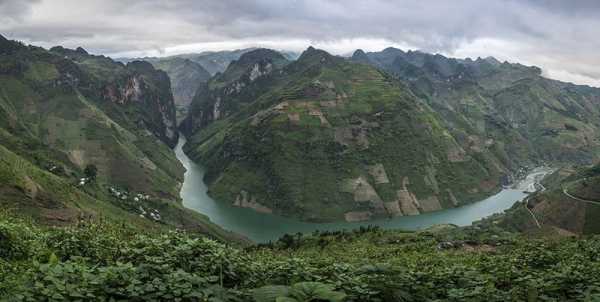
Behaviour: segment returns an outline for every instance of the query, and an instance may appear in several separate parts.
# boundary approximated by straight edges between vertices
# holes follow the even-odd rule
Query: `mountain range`
[[[356,51],[351,57],[339,57],[311,47],[298,56],[260,48],[226,52],[204,53],[118,62],[107,57],[90,55],[82,47],[74,50],[57,47],[48,50],[2,39],[2,127],[4,149],[45,173],[59,169],[63,181],[78,182],[92,166],[97,172],[95,184],[75,189],[114,205],[112,190],[151,196],[187,214],[178,201],[178,189],[183,179],[183,169],[172,153],[180,131],[189,138],[184,150],[194,160],[205,166],[209,194],[220,202],[308,221],[359,221],[382,217],[413,215],[455,207],[488,197],[535,166],[591,165],[599,160],[598,125],[600,89],[560,82],[543,77],[540,68],[499,61],[493,58],[457,59],[421,52],[389,48],[379,52]],[[25,174],[20,189],[32,202],[18,206],[39,209],[31,192],[42,186]],[[148,217],[147,210],[136,203],[116,206]],[[45,216],[71,221],[86,211],[73,211],[66,218]],[[210,61],[222,67],[210,71],[203,66]]]
[[[199,214],[183,208],[180,203],[179,190],[183,177],[184,169],[171,150],[178,141],[175,108],[168,75],[144,61],[134,61],[124,65],[103,56],[90,55],[82,47],[74,50],[57,47],[48,50],[23,44],[0,37],[0,151],[2,155],[0,163],[0,186],[2,207],[21,215],[34,217],[38,222],[51,225],[76,223],[81,220],[106,218],[148,228],[176,227],[189,229],[221,238],[231,236]]]
[[[364,220],[376,217],[412,215],[454,207],[489,196],[529,168],[541,165],[590,164],[598,160],[598,104],[600,89],[574,85],[544,78],[539,68],[498,61],[492,58],[460,60],[426,53],[389,48],[380,52],[366,53],[359,50],[348,60],[310,47],[296,61],[289,61],[274,51],[259,49],[244,54],[198,90],[181,128],[190,139],[184,150],[208,168],[206,179],[212,196],[227,203],[311,221]]]
[[[211,67],[198,54],[174,57],[115,60],[77,48],[29,46],[0,36],[0,281],[0,300],[38,300],[325,301],[597,301],[600,241],[592,235],[600,233],[600,173],[598,140],[600,89],[546,79],[539,68],[485,58],[457,59],[427,53],[389,48],[379,52],[356,51],[351,57],[341,57],[310,47],[298,56],[261,48],[208,54]],[[364,226],[350,231],[316,231],[310,234],[286,234],[275,242],[256,244],[211,222],[205,215],[185,209],[179,196],[185,170],[172,149],[183,142],[180,133],[188,138],[183,150],[204,168],[210,196],[222,203],[311,222],[354,221],[421,214],[460,206],[488,197],[540,166],[550,166],[555,170],[535,186],[537,190],[508,210],[467,226],[439,225],[413,232]]]

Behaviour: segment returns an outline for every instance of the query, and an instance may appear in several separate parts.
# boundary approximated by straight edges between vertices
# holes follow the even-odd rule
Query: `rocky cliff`
[[[230,235],[212,224],[204,217],[184,209],[178,202],[179,190],[184,170],[171,149],[177,142],[178,135],[175,122],[175,109],[167,75],[144,62],[117,63],[106,57],[89,55],[82,47],[74,50],[57,47],[47,50],[0,38],[0,191],[2,208],[14,210],[16,214],[33,217],[36,222],[52,224],[72,224],[81,220],[108,219],[148,229],[176,227],[202,232],[223,238]]]
[[[542,77],[540,68],[499,61],[493,58],[457,59],[415,51],[405,52],[399,49],[389,48],[379,52],[365,53],[359,50],[352,56],[354,61],[375,66],[408,83],[413,91],[441,115],[463,148],[479,149],[487,144],[496,146],[496,155],[507,169],[514,170],[520,166],[533,166],[545,162],[559,164],[567,163],[590,164],[599,160],[600,141],[599,137],[600,123],[597,119],[599,112],[600,89],[560,82]]]
[[[212,196],[221,201],[312,221],[343,220],[353,221],[382,217],[418,214],[451,207],[489,195],[497,189],[503,175],[507,173],[497,159],[489,155],[492,147],[483,140],[478,150],[464,148],[451,134],[444,121],[425,103],[415,96],[407,86],[385,73],[371,66],[354,63],[310,47],[296,61],[278,66],[257,53],[244,55],[225,72],[207,83],[205,92],[197,95],[188,118],[187,131],[191,137],[185,149],[191,157],[204,163],[208,169],[206,177]]]

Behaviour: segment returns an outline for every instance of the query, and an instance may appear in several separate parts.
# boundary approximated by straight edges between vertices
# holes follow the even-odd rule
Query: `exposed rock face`
[[[385,208],[388,213],[393,217],[399,216],[403,216],[403,213],[400,207],[400,203],[397,201],[391,201],[393,202],[388,202],[384,203]]]
[[[405,86],[381,71],[364,64],[356,64],[309,47],[297,61],[278,67],[274,61],[265,64],[243,57],[199,91],[194,102],[197,110],[193,110],[186,121],[193,122],[192,135],[185,148],[190,157],[202,161],[207,168],[206,180],[215,199],[236,200],[232,193],[247,189],[263,205],[278,213],[313,221],[344,219],[348,220],[416,214],[440,209],[445,205],[457,203],[446,191],[457,178],[466,179],[470,187],[478,187],[483,179],[495,177],[503,167],[489,164],[486,157],[472,155],[473,150],[462,145],[466,136],[453,136],[446,124]],[[478,193],[460,192],[461,202],[473,200]],[[402,184],[405,177],[411,179],[410,187]]]
[[[36,224],[65,225],[104,219],[138,230],[176,228],[224,239],[230,236],[204,217],[186,209],[177,202],[184,169],[166,142],[176,142],[172,99],[167,76],[145,64],[135,63],[126,66],[107,57],[90,55],[82,47],[75,50],[55,47],[50,50],[0,38],[0,179],[0,208],[13,210],[20,215],[29,216]],[[143,213],[139,217],[138,204]],[[101,192],[108,189],[108,195]]]
[[[427,198],[419,200],[420,207],[422,212],[428,212],[437,211],[442,209],[442,207],[439,200],[438,200],[437,196],[430,196]]]
[[[404,215],[419,215],[420,213],[418,209],[420,205],[418,200],[412,193],[407,190],[398,190],[397,195],[398,199],[397,202],[400,206],[400,209]]]
[[[262,63],[258,63],[254,64],[252,68],[248,77],[249,81],[252,82],[258,78],[262,76],[266,75],[272,72],[273,68],[273,67],[272,63],[268,62],[260,62]],[[239,92],[243,86],[238,82],[239,86],[236,86],[236,92]]]
[[[392,210],[390,213],[397,216],[399,215],[398,208],[402,214],[407,216],[420,214],[419,209],[421,205],[415,195],[407,189],[407,185],[409,181],[408,177],[404,177],[402,183],[403,181],[403,189],[397,191],[397,201],[393,202],[398,206],[391,204],[387,207]]]
[[[600,157],[596,151],[600,143],[589,130],[600,129],[600,124],[595,117],[599,114],[600,108],[594,104],[600,96],[599,89],[560,82],[542,77],[540,68],[507,62],[501,63],[492,57],[462,60],[416,51],[406,51],[390,48],[380,52],[370,52],[356,51],[353,61],[378,67],[407,83],[417,95],[423,96],[428,105],[438,112],[449,126],[449,134],[455,138],[457,145],[448,149],[447,159],[456,163],[468,162],[470,156],[487,156],[496,169],[515,173],[521,166],[538,164],[542,161],[548,162],[590,164]]]
[[[369,220],[373,216],[371,212],[367,211],[362,211],[364,212],[348,212],[344,214],[345,220],[345,221],[350,222],[356,222]]]
[[[341,189],[346,192],[353,194],[353,198],[355,202],[360,203],[366,203],[372,209],[373,213],[378,213],[380,214],[385,212],[385,208],[382,200],[376,191],[366,179],[366,178],[362,176],[358,178],[346,180],[346,182]]]
[[[136,61],[128,64],[127,67],[129,74],[120,80],[108,83],[104,86],[103,93],[103,98],[113,103],[125,106],[130,105],[138,107],[142,115],[141,122],[155,135],[171,147],[174,147],[177,142],[178,136],[176,124],[175,107],[168,77],[163,71],[156,70],[147,62]]]
[[[110,84],[105,87],[104,97],[114,103],[123,104],[130,102],[139,102],[142,96],[142,92],[140,88],[140,82],[143,81],[141,78],[134,76],[133,77],[127,78],[123,87],[117,87],[118,83],[114,83]]]
[[[448,160],[452,162],[463,162],[467,160],[467,154],[460,146],[456,145],[452,145],[448,150],[447,157],[448,155]]]
[[[170,194],[171,188],[161,187],[158,183],[167,184],[173,180],[173,190],[178,182],[177,166],[163,149],[165,145],[173,148],[179,138],[175,123],[175,109],[169,79],[165,72],[157,70],[147,62],[135,61],[125,65],[118,63],[107,57],[90,55],[83,49],[73,50],[55,46],[50,52],[51,56],[44,57],[53,65],[42,65],[51,71],[51,66],[55,66],[57,72],[51,85],[62,88],[67,95],[71,94],[76,95],[76,101],[67,98],[71,111],[62,112],[60,107],[53,110],[42,124],[47,129],[44,141],[66,153],[70,162],[82,169],[89,164],[96,164],[100,177],[105,177],[130,188],[145,191],[153,187],[166,197]],[[64,130],[77,128],[82,132],[79,136]],[[152,144],[158,144],[152,151],[147,148]],[[36,110],[33,103],[31,110]]]
[[[250,208],[258,212],[270,214],[273,212],[272,209],[258,203],[255,196],[251,196],[248,192],[242,190],[238,195],[234,203],[232,204],[235,206],[246,208]]]
[[[166,58],[153,58],[145,59],[149,62],[157,69],[165,71],[169,76],[175,104],[177,108],[177,120],[179,124],[185,117],[197,90],[210,79],[211,75],[199,64],[187,58],[175,57],[170,57]]]
[[[164,71],[156,70],[150,63],[134,61],[127,65],[128,69],[133,71],[134,75],[128,82],[127,88],[125,91],[125,99],[130,98],[131,100],[141,102],[140,106],[143,108],[144,118],[143,122],[155,135],[172,147],[177,144],[178,136],[175,107],[169,77]]]
[[[246,87],[256,82],[260,82],[269,76],[276,67],[286,63],[287,61],[280,53],[266,49],[257,49],[244,54],[237,60],[232,62],[222,74],[216,76],[208,83],[199,87],[190,108],[190,112],[182,124],[182,129],[188,136],[212,122],[228,116],[239,109],[242,103],[256,95],[257,91],[244,89]]]

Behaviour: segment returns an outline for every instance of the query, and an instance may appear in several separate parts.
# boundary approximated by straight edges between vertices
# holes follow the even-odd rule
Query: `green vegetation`
[[[359,51],[349,61],[310,47],[295,61],[287,64],[274,52],[260,49],[248,52],[198,90],[183,126],[189,139],[184,151],[207,167],[206,179],[212,196],[221,201],[312,221],[357,220],[386,216],[409,215],[453,207],[489,196],[527,170],[539,165],[590,164],[600,159],[600,124],[596,118],[600,112],[596,100],[600,90],[542,78],[540,68],[499,62],[494,59],[460,60],[418,52],[405,52],[392,48],[369,54]]]
[[[529,197],[527,203],[517,203],[503,215],[498,217],[495,223],[510,231],[521,232],[537,235],[554,236],[576,236],[600,233],[600,224],[597,218],[600,213],[600,195],[598,191],[600,179],[598,164],[590,167],[583,167],[575,168],[567,166],[559,169],[544,179],[542,183],[545,189]],[[539,226],[534,222],[533,216],[539,222]]]
[[[170,57],[166,58],[146,58],[145,60],[151,63],[157,69],[165,71],[169,76],[173,93],[174,102],[177,109],[177,118],[178,122],[182,121],[188,113],[189,106],[196,92],[200,86],[208,81],[211,76],[201,65],[191,60],[178,57]]]
[[[600,238],[549,240],[525,240],[519,236],[496,229],[485,229],[444,227],[418,233],[408,233],[367,228],[351,232],[315,233],[309,236],[287,236],[275,243],[241,249],[182,232],[138,233],[131,229],[108,223],[84,223],[73,227],[44,229],[2,214],[0,218],[0,280],[0,294],[14,301],[63,300],[91,300],[98,301],[123,300],[233,301],[523,301],[593,301],[600,298],[598,289]]]
[[[412,91],[442,116],[443,121],[450,126],[449,130],[463,148],[480,151],[487,148],[495,148],[492,154],[482,153],[490,161],[495,162],[509,171],[515,172],[519,167],[551,163],[555,165],[570,164],[590,164],[597,161],[600,141],[598,136],[600,125],[596,117],[600,109],[595,101],[600,93],[599,89],[560,82],[542,77],[540,68],[505,62],[501,63],[493,58],[460,60],[416,51],[404,52],[398,49],[389,48],[383,51],[368,53],[357,51],[352,60],[381,68],[409,85]]]
[[[48,50],[1,39],[0,44],[0,205],[21,217],[31,218],[43,225],[68,225],[90,220],[106,219],[115,223],[124,223],[137,229],[162,230],[178,228],[201,233],[225,241],[246,242],[243,238],[225,231],[210,222],[207,217],[184,208],[179,202],[179,189],[184,170],[171,149],[178,137],[175,127],[175,109],[168,79],[164,72],[156,70],[148,63],[134,62],[124,65],[102,56],[92,56],[80,48],[73,50],[57,47]]]
[[[192,158],[203,163],[209,169],[206,177],[211,195],[218,200],[251,207],[264,206],[279,214],[312,221],[353,220],[374,216],[393,216],[432,211],[479,199],[492,193],[498,188],[502,171],[485,156],[466,152],[450,134],[440,116],[418,100],[409,88],[383,72],[367,65],[354,63],[311,48],[295,62],[282,65],[282,57],[272,51],[258,50],[245,54],[222,74],[212,79],[204,90],[199,90],[185,124],[188,135],[192,135],[184,149]],[[401,211],[402,206],[415,209]],[[248,202],[242,202],[246,191]],[[410,193],[401,195],[405,188]]]
[[[91,164],[92,165],[87,165],[85,169],[84,168],[84,173],[86,177],[91,179],[95,179],[97,175],[97,168],[95,165]]]

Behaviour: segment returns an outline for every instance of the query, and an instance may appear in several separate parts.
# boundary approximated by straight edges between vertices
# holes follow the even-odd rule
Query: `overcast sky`
[[[407,0],[295,0],[35,0],[0,0],[0,35],[45,47],[60,45],[73,48],[81,46],[93,53],[114,56],[159,56],[208,50],[229,49],[257,46],[300,51],[311,45],[339,54],[347,54],[358,48],[373,52],[391,46],[407,49],[417,49],[457,57],[494,56],[499,59],[539,66],[544,70],[546,76],[576,83],[600,86],[600,1],[590,0],[497,0],[449,0],[445,1]]]

